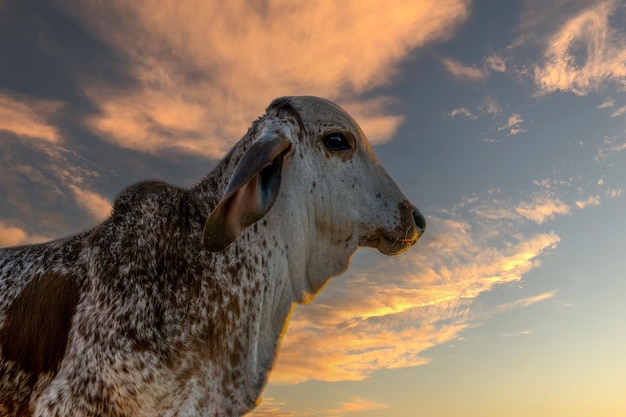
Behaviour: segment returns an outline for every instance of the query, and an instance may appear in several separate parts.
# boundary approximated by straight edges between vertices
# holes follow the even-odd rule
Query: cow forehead
[[[356,140],[362,143],[359,146],[371,159],[376,160],[376,158],[366,136],[356,121],[344,110],[339,106],[331,101],[321,98],[313,96],[292,96],[286,98],[297,113],[305,127],[308,131],[314,134],[323,134],[336,129],[346,129],[352,132]]]
[[[362,133],[356,121],[343,109],[334,103],[328,100],[312,96],[298,96],[287,98],[298,113],[302,121],[307,127],[326,123],[341,126],[355,131],[360,134]]]

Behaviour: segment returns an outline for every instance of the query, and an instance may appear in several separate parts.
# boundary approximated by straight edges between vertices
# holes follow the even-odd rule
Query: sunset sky
[[[626,417],[626,4],[621,0],[578,0],[236,1],[127,0],[89,1],[0,0],[0,247],[48,240],[89,228],[108,216],[110,203],[123,188],[142,179],[158,178],[189,187],[206,175],[276,96],[315,95],[334,100],[350,112],[367,134],[383,166],[428,219],[427,232],[413,249],[393,258],[369,249],[359,249],[348,272],[330,282],[313,302],[295,310],[262,403],[250,416],[309,417],[427,416],[432,417]]]

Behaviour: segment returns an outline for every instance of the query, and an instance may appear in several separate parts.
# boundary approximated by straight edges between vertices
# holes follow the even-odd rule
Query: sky
[[[127,186],[144,179],[159,178],[188,188],[207,174],[276,96],[318,95],[339,103],[361,124],[383,166],[427,217],[427,231],[414,248],[394,258],[369,249],[359,249],[346,274],[333,279],[312,303],[296,307],[260,406],[251,417],[492,416],[626,416],[626,140],[626,4],[618,0],[524,0],[290,1],[114,0],[102,2],[0,0],[0,247],[44,241],[88,229],[107,217],[114,197]]]

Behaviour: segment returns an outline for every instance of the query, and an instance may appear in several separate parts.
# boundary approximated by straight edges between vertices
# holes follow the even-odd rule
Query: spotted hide
[[[111,216],[91,230],[50,242],[0,250],[0,416],[73,417],[241,416],[256,407],[294,304],[309,302],[331,277],[344,272],[357,246],[370,246],[387,255],[399,254],[415,243],[425,228],[424,217],[409,203],[377,161],[362,131],[350,116],[330,101],[313,97],[287,97],[276,99],[216,168],[195,187],[186,189],[162,182],[141,182],[123,191],[114,202]]]

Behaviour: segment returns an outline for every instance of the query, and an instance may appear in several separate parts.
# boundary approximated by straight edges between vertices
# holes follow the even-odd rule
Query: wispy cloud
[[[522,126],[524,121],[520,114],[514,113],[507,119],[506,123],[499,127],[498,126],[498,131],[506,131],[508,136],[516,135],[522,133],[526,131]]]
[[[69,188],[73,193],[79,205],[83,207],[87,211],[97,220],[103,220],[111,213],[111,203],[104,197],[93,191],[81,188],[74,184],[69,184]]]
[[[568,205],[555,196],[538,194],[531,200],[520,203],[515,209],[515,211],[524,217],[537,223],[541,224],[550,219],[552,219],[557,215],[562,215],[570,213],[570,209]]]
[[[515,201],[508,197],[501,196],[500,190],[491,190],[489,199],[479,199],[475,202],[468,203],[468,208],[473,214],[477,215],[479,220],[493,222],[497,221],[510,220],[518,222],[525,220],[529,220],[538,224],[542,224],[549,220],[553,219],[558,215],[565,215],[570,213],[570,207],[564,202],[550,188],[543,188],[533,193],[530,197]]]
[[[490,53],[485,59],[485,63],[490,70],[497,72],[507,72],[507,64],[506,59],[504,56],[494,53]]]
[[[613,107],[615,104],[615,102],[611,97],[607,98],[597,107],[599,109]]]
[[[487,143],[501,143],[501,141],[497,139],[493,138],[484,138],[480,141]]]
[[[606,190],[605,195],[608,198],[615,198],[620,196],[622,192],[622,189],[620,188],[614,188]]]
[[[502,108],[495,99],[489,96],[486,96],[481,107],[479,109],[480,113],[486,115],[496,116],[502,113]]]
[[[465,117],[468,119],[473,120],[477,118],[477,116],[473,115],[471,111],[467,108],[466,107],[462,107],[460,108],[454,109],[447,113],[449,117],[453,118],[460,115]]]
[[[441,59],[442,64],[447,71],[455,78],[462,81],[469,81],[473,82],[482,81],[486,79],[489,75],[489,71],[482,68],[478,68],[474,66],[467,66],[456,60],[449,57],[445,57]]]
[[[514,309],[528,307],[539,302],[554,298],[559,291],[554,290],[547,292],[534,296],[525,298],[508,303],[497,306],[495,310],[499,313],[512,310]]]
[[[87,126],[100,136],[114,144],[147,152],[160,152],[170,149],[217,158],[222,156],[270,101],[278,95],[309,94],[324,96],[356,109],[357,115],[373,142],[388,140],[403,119],[383,105],[385,98],[362,99],[361,94],[389,82],[397,72],[399,63],[417,47],[449,38],[468,14],[469,0],[424,1],[420,2],[404,1],[383,5],[346,1],[338,7],[333,3],[290,2],[288,6],[275,0],[252,5],[244,1],[221,3],[198,1],[185,2],[144,0],[132,1],[117,0],[109,3],[90,3],[78,9],[69,1],[64,10],[91,33],[122,54],[128,62],[127,73],[133,82],[122,90],[113,85],[94,82],[88,77],[83,77],[82,90],[99,110],[84,120]],[[375,29],[378,36],[369,36]]]
[[[248,415],[251,417],[296,417],[295,413],[289,411],[285,411],[284,409],[286,402],[270,397],[263,397],[261,404],[253,411]]]
[[[611,83],[615,83],[622,88],[626,87],[626,33],[611,25],[610,17],[618,10],[620,3],[612,0],[585,2],[587,7],[568,17],[546,40],[543,62],[535,66],[533,72],[535,81],[541,94],[545,94],[560,90],[582,95],[599,90]]]
[[[0,94],[0,136],[2,136],[4,149],[11,149],[15,154],[2,156],[0,170],[3,176],[3,185],[7,203],[20,213],[24,214],[22,205],[26,204],[26,193],[30,194],[31,199],[40,199],[52,204],[53,200],[65,205],[65,199],[73,200],[96,219],[103,219],[110,210],[110,204],[102,197],[89,189],[92,179],[100,175],[96,172],[85,167],[90,165],[62,139],[61,129],[55,122],[56,116],[63,107],[62,103],[57,101],[36,99],[25,95],[4,92]],[[30,236],[24,231],[14,226],[3,230],[4,241],[11,243],[30,243],[43,240],[41,236]],[[22,154],[37,155],[35,161],[24,158]],[[32,212],[32,204],[27,208]],[[37,216],[41,220],[46,216]],[[43,220],[38,226],[43,226]]]
[[[578,208],[583,209],[589,206],[599,206],[601,202],[600,201],[600,197],[597,195],[593,195],[584,200],[576,200],[575,203]]]
[[[522,336],[531,335],[532,333],[532,331],[527,329],[528,330],[525,330],[517,332],[507,332],[500,334],[500,337],[503,338],[518,337]]]
[[[616,136],[605,137],[602,145],[600,146],[594,159],[597,162],[603,162],[608,158],[616,154],[626,150],[626,140],[619,138]]]
[[[304,417],[324,416],[327,417],[341,417],[349,413],[370,411],[386,409],[388,405],[377,402],[358,396],[352,396],[346,401],[339,403],[335,408],[325,409],[310,409],[297,413],[286,411],[285,410],[287,404],[285,402],[271,398],[264,398],[260,406],[251,413],[250,416],[257,417],[296,417],[296,415]]]
[[[482,117],[487,116],[491,116],[493,117],[499,115],[502,111],[501,107],[496,100],[491,97],[487,96],[484,99],[483,103],[477,110],[473,111],[466,107],[462,107],[454,109],[446,113],[447,116],[453,118],[459,116],[463,116],[470,120],[476,120]]]
[[[337,410],[336,410],[338,414],[349,412],[366,411],[378,410],[388,408],[386,404],[375,402],[358,396],[354,396],[348,401],[342,402]]]
[[[62,102],[50,100],[36,99],[21,95],[4,93],[0,92],[0,131],[5,131],[14,135],[42,140],[50,142],[56,142],[60,140],[60,135],[57,129],[50,120],[63,106]]]
[[[475,82],[480,82],[486,80],[491,74],[491,72],[507,72],[507,60],[503,55],[492,52],[485,57],[482,64],[480,66],[466,65],[455,59],[450,57],[444,57],[440,58],[440,61],[448,73],[452,75],[456,79],[460,81]]]
[[[623,106],[615,110],[611,113],[611,117],[617,117],[622,115],[626,113],[626,106]]]

